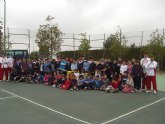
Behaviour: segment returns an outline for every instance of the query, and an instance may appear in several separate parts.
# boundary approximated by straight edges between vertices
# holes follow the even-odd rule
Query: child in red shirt
[[[60,88],[65,90],[69,90],[71,86],[71,78],[70,80],[69,75],[67,75],[66,79],[63,84],[60,85]]]
[[[107,86],[106,90],[105,91],[109,93],[114,93],[118,92],[118,84],[119,84],[117,79],[113,78],[112,81],[111,85]]]
[[[52,86],[53,87],[59,87],[60,85],[61,83],[62,85],[62,79],[63,77],[58,71],[57,74],[54,75],[55,78],[54,83]]]

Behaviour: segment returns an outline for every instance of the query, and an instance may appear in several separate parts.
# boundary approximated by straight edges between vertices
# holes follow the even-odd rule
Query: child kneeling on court
[[[95,89],[95,85],[94,81],[89,73],[86,78],[85,80],[84,78],[84,82],[85,88],[84,89],[90,90],[91,88],[91,90]]]
[[[123,87],[126,83],[128,76],[127,70],[126,72],[125,70],[124,74],[123,76],[120,72],[119,77],[118,81],[119,80],[120,80],[119,83],[120,81],[119,86],[119,90],[122,91],[123,89]]]
[[[82,75],[80,75],[78,81],[78,90],[84,89],[85,88],[84,81],[84,76]]]
[[[71,81],[69,75],[68,76],[67,74],[66,79],[63,84],[60,85],[60,88],[65,90],[69,90],[71,86]]]
[[[46,85],[50,84],[49,83],[50,74],[46,74],[45,73],[44,77],[43,81],[44,79],[44,84]]]
[[[97,74],[96,78],[95,76],[93,76],[94,86],[96,90],[100,90],[101,84],[101,80]]]
[[[123,85],[123,90],[121,90],[125,93],[135,92],[134,91],[134,83],[131,75],[129,73],[128,75],[128,79],[127,77],[126,83],[127,84]]]
[[[77,79],[75,75],[73,75],[71,81],[70,91],[71,90],[78,90],[78,84]]]
[[[117,79],[113,78],[112,81],[112,83],[108,86],[107,87],[105,90],[107,93],[117,93],[119,91],[118,88],[118,83]]]
[[[107,75],[103,75],[101,79],[101,85],[100,90],[105,91],[105,90],[110,83],[110,81],[107,77]]]
[[[53,83],[52,87],[56,87],[59,88],[61,84],[62,84],[65,79],[65,75],[63,75],[58,71],[57,70],[57,74],[53,75],[55,76],[54,79],[55,77],[54,84]]]

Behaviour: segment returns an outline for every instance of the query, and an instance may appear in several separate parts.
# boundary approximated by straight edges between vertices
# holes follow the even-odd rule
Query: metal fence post
[[[104,36],[103,49],[103,58],[105,58],[105,34],[104,32]]]
[[[164,44],[165,34],[164,27],[163,30],[163,46]]]
[[[88,59],[90,56],[90,50],[89,48],[88,55]],[[90,44],[90,34],[89,36],[89,46]]]
[[[28,29],[28,33],[29,45],[29,59],[30,57],[30,42],[31,44],[30,37],[30,29]]]
[[[163,27],[163,46],[161,47],[164,47],[165,45],[164,40],[165,42],[165,31]],[[163,59],[162,57],[161,64],[161,69],[163,69]]]
[[[4,0],[4,52],[6,52],[6,0]]]
[[[8,45],[8,51],[10,46],[9,45],[9,40],[10,36],[9,32],[9,28],[7,28],[7,33]]]
[[[142,30],[141,39],[141,50],[143,46],[143,32]],[[140,58],[142,58],[142,52],[140,50]]]
[[[122,37],[121,39],[122,35],[121,28],[120,30],[120,38],[119,36],[120,40],[119,38],[120,42],[120,59],[122,55]]]
[[[75,34],[73,34],[73,56],[75,60]]]

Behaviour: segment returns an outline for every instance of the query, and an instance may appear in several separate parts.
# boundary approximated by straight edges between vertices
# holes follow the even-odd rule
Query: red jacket
[[[118,87],[118,82],[117,81],[114,83],[112,83],[112,87],[115,89],[119,88]]]
[[[70,88],[71,84],[71,80],[67,80],[64,82],[65,83],[61,85],[61,88],[67,90]]]

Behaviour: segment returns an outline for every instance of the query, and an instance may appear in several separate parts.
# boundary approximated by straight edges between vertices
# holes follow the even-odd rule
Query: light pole
[[[5,51],[6,39],[6,0],[4,0],[4,49]]]
[[[0,55],[2,52],[2,31],[1,33],[2,26],[0,26]]]
[[[120,48],[120,59],[122,55],[122,32],[120,26],[118,26],[119,30],[119,36]]]

